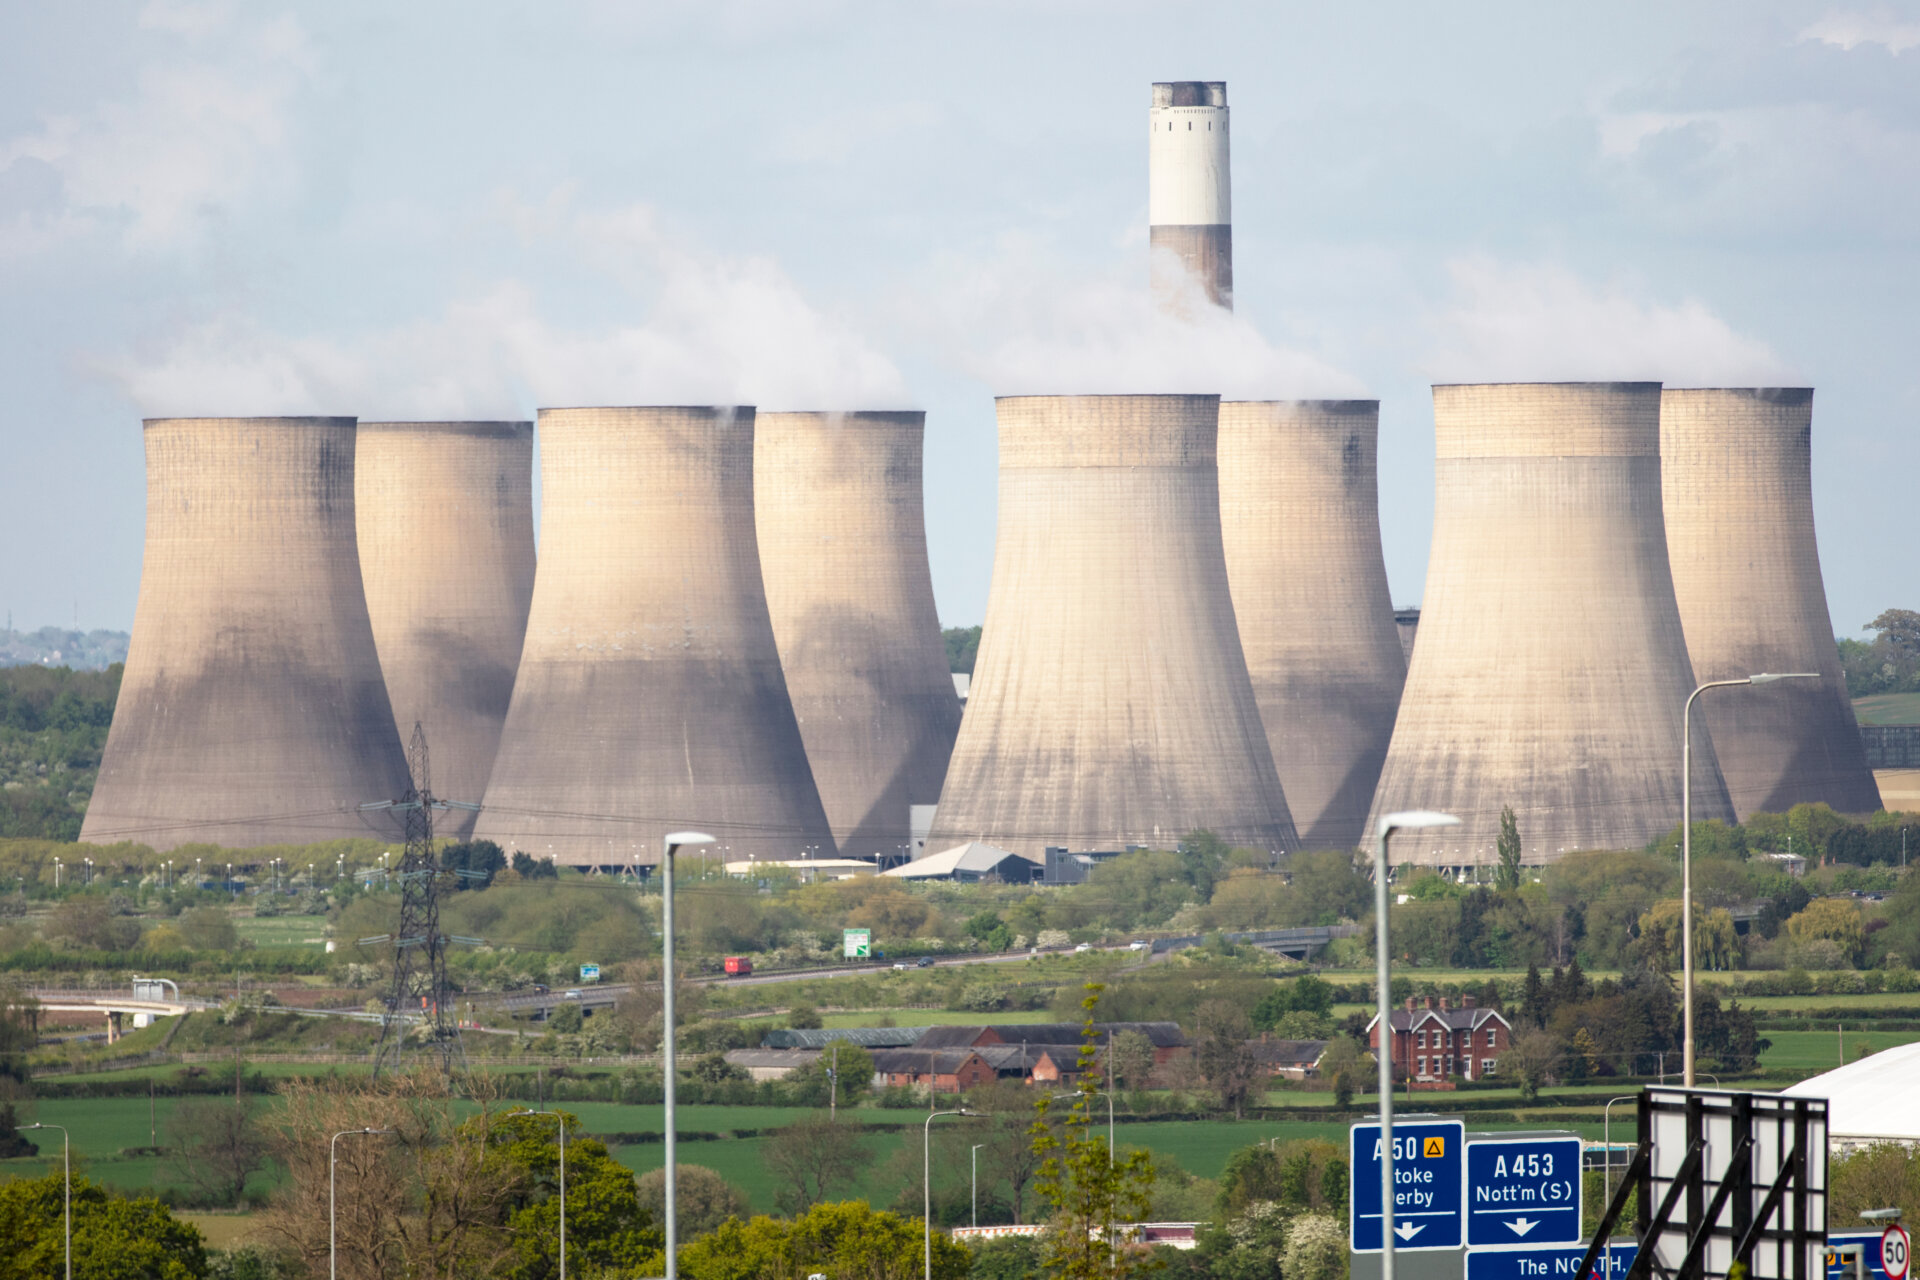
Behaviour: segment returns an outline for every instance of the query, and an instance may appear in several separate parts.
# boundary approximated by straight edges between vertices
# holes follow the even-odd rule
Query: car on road
[[[1073,949],[1074,953],[1082,953],[1091,951],[1093,949],[1092,944],[1083,942],[1077,945]]]
[[[909,970],[915,966],[904,960],[895,962],[891,967],[895,970],[899,970],[904,971]]]
[[[935,963],[934,958],[929,956],[921,956],[916,963],[916,967],[932,967]]]
[[[531,988],[531,993],[537,995],[544,995],[549,993],[550,989],[546,984],[534,984]]]
[[[1141,940],[1135,940],[1129,944],[1128,950],[1136,952],[1141,951],[1150,950],[1151,943]]]
[[[569,989],[564,992],[562,998],[565,1000],[580,1000],[584,997],[580,989]]]

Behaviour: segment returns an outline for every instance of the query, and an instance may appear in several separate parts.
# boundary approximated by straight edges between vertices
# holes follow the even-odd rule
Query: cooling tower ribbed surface
[[[355,527],[355,422],[351,417],[153,420],[144,423],[148,483],[146,544],[134,629],[116,711],[80,839],[96,844],[132,840],[163,850],[192,841],[240,847],[400,834],[391,813],[364,815],[357,805],[400,798],[408,788],[406,763],[382,679],[362,586]]]
[[[485,792],[517,669],[534,579],[535,559],[531,502],[532,424],[528,422],[361,422],[358,429],[355,488],[360,555],[370,617],[400,737],[409,740],[415,722],[423,726],[429,749],[432,790],[439,798],[479,803]],[[435,835],[464,840],[471,832],[476,814],[454,808],[436,816]]]
[[[1784,812],[1798,802],[1825,802],[1842,813],[1872,812],[1881,805],[1838,663],[1816,546],[1810,483],[1811,388],[1667,389],[1662,396],[1662,471],[1666,525],[1677,599],[1696,676],[1703,681],[1767,672],[1818,672],[1823,679],[1707,691],[1696,705],[1709,730],[1735,808],[1742,819],[1755,812]]]
[[[1218,446],[1221,516],[1226,562],[1243,649],[1278,774],[1303,847],[1351,849],[1361,843],[1364,823],[1387,749],[1407,668],[1388,589],[1378,521],[1377,458],[1378,401],[1222,402]]]
[[[656,862],[665,833],[682,829],[706,831],[732,856],[800,857],[807,848],[829,857],[835,849],[793,714],[770,623],[755,533],[753,483],[754,413],[750,407],[548,409],[540,411],[542,498],[540,556],[520,666],[476,837],[565,864],[615,866]]]
[[[1233,294],[1229,115],[1225,82],[1155,82],[1150,110],[1149,191],[1150,244],[1154,252],[1154,291],[1164,302],[1177,298],[1189,282],[1168,273],[1178,270],[1191,278],[1211,303],[1231,310]]]
[[[1039,858],[1047,845],[1116,850],[1130,843],[1166,848],[1195,828],[1205,827],[1237,845],[1278,852],[1298,846],[1239,643],[1222,546],[1216,464],[1217,396],[1144,395],[1012,397],[998,399],[1000,480],[995,562],[985,623],[966,711],[927,846],[933,852],[976,839]]]
[[[755,426],[754,499],[762,572],[783,670],[814,778],[842,857],[901,856],[910,844],[909,807],[937,803],[961,714],[940,631],[927,557],[922,490],[923,412],[758,413]]]
[[[1502,805],[1514,808],[1526,862],[1552,861],[1569,850],[1639,848],[1679,822],[1681,714],[1693,681],[1673,588],[1662,516],[1659,447],[1660,387],[1655,383],[1441,385],[1434,388],[1437,450],[1434,532],[1418,638],[1369,825],[1388,812],[1432,808],[1461,817],[1462,828],[1400,832],[1393,845],[1395,859],[1449,865],[1492,863]],[[1732,817],[1708,737],[1695,725],[1694,818]]]

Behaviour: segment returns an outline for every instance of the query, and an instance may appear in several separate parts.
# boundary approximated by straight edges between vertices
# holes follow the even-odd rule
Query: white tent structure
[[[883,872],[884,876],[901,879],[952,879],[962,881],[974,881],[997,875],[1006,881],[1024,883],[1030,880],[1040,865],[1021,855],[978,841],[961,845],[911,861]]]
[[[1888,1048],[1780,1091],[1786,1096],[1823,1097],[1829,1100],[1829,1149],[1837,1154],[1885,1141],[1920,1145],[1920,1043]]]

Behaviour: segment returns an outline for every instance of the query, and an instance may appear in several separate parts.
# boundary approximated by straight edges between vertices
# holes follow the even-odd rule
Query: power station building
[[[360,804],[399,799],[408,789],[407,766],[382,678],[363,589],[355,523],[355,421],[351,416],[223,419],[151,419],[144,424],[148,487],[144,561],[132,639],[115,713],[80,839],[90,843],[138,842],[163,851],[188,842],[242,847],[400,834],[391,812],[365,814]]]
[[[1182,81],[1154,83],[1149,118],[1149,217],[1155,292],[1163,301],[1177,297],[1196,282],[1211,303],[1231,310],[1233,293],[1229,121],[1225,82]]]
[[[1843,813],[1869,813],[1881,805],[1839,665],[1816,547],[1810,480],[1810,434],[1813,391],[1808,388],[1666,389],[1662,395],[1661,444],[1665,517],[1676,595],[1695,674],[1701,682],[1763,672],[1818,672],[1820,679],[1709,691],[1695,705],[1710,734],[1736,811],[1742,819],[1755,812],[1783,812],[1800,802],[1824,802]]]
[[[429,750],[432,791],[441,798],[479,803],[485,793],[519,661],[536,569],[531,496],[533,429],[532,422],[361,422],[358,429],[355,480],[358,540],[368,611],[400,737],[407,741],[416,722],[423,727]],[[435,834],[464,839],[471,833],[476,814],[454,808],[436,817]]]
[[[1434,388],[1437,446],[1435,523],[1419,635],[1370,819],[1405,809],[1440,810],[1463,819],[1461,828],[1402,832],[1393,845],[1396,859],[1451,867],[1492,863],[1503,805],[1515,810],[1525,861],[1546,863],[1572,850],[1638,848],[1677,825],[1681,809],[1680,753],[1682,709],[1694,680],[1675,596],[1662,512],[1659,383],[1439,385]],[[1693,796],[1695,820],[1733,817],[1708,734],[1696,723]]]
[[[1206,827],[1235,845],[1283,853],[1298,846],[1242,653],[1222,546],[1216,454],[1218,398],[1206,395],[1004,397],[999,400],[999,520],[989,601],[968,702],[927,847],[936,851],[976,839],[1039,860],[1049,846],[1109,849],[1133,844],[1168,848],[1194,828]]]
[[[694,828],[716,836],[719,856],[737,858],[833,857],[835,847],[793,712],[770,621],[756,536],[753,493],[754,413],[750,407],[550,408],[539,412],[542,489],[540,556],[518,674],[476,835],[517,851],[571,865],[616,868],[655,863],[666,832]]]
[[[1364,824],[1392,733],[1407,664],[1390,599],[1378,521],[1377,468],[1378,401],[1222,402],[1218,448],[1221,518],[1226,563],[1243,650],[1274,761],[1303,847],[1351,849],[1361,843]]]
[[[815,782],[842,857],[905,858],[910,851],[910,808],[937,804],[961,714],[940,631],[927,554],[922,487],[923,412],[758,413],[753,447],[755,523],[768,605],[784,675]]]

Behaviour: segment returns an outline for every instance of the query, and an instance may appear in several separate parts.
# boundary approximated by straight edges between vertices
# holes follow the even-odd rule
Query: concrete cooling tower
[[[1213,303],[1231,310],[1233,285],[1228,114],[1225,83],[1185,81],[1154,83],[1150,113],[1149,184],[1150,243],[1154,251],[1155,293],[1164,300],[1176,296],[1189,282],[1165,274],[1177,263],[1190,273]]]
[[[1000,477],[996,553],[989,601],[968,704],[927,845],[933,851],[975,839],[1038,858],[1048,846],[1116,850],[1130,843],[1166,848],[1195,828],[1206,827],[1236,845],[1277,852],[1298,847],[1241,649],[1222,546],[1216,464],[1217,397],[1197,395],[1008,397],[998,400]]]
[[[442,798],[478,803],[484,795],[517,670],[534,578],[535,560],[531,502],[532,424],[528,422],[361,422],[358,429],[355,484],[358,537],[368,608],[397,728],[404,742],[419,722],[429,745],[433,792]],[[463,840],[470,835],[476,814],[454,808],[436,817],[435,834]]]
[[[842,857],[899,856],[910,846],[909,808],[937,804],[961,714],[937,617],[926,546],[922,489],[923,412],[758,413],[754,430],[754,503],[760,558],[774,635],[809,763]]]
[[[1400,810],[1435,809],[1461,817],[1463,828],[1403,832],[1392,845],[1397,859],[1454,867],[1493,862],[1502,806],[1514,808],[1526,862],[1550,862],[1569,850],[1637,848],[1679,822],[1681,715],[1694,681],[1675,599],[1662,514],[1659,445],[1660,387],[1655,383],[1438,386],[1434,388],[1437,450],[1435,523],[1419,634],[1370,821]],[[1695,726],[1695,819],[1730,818],[1732,812],[1707,735]]]
[[[546,409],[540,412],[542,499],[540,552],[525,642],[476,837],[565,864],[614,868],[656,862],[664,834],[684,828],[710,832],[730,857],[833,856],[834,845],[788,696],[768,612],[754,523],[754,412],[748,407]]]
[[[350,417],[153,420],[144,423],[148,486],[145,554],[132,640],[115,714],[80,839],[94,843],[134,841],[162,850],[193,841],[239,847],[401,834],[391,813],[360,814],[360,803],[399,799],[408,788],[407,766],[382,678],[363,590],[355,527],[355,421]]]
[[[1843,813],[1871,812],[1881,805],[1840,669],[1816,549],[1810,482],[1811,389],[1667,389],[1662,396],[1661,444],[1665,518],[1677,600],[1695,673],[1703,681],[1770,672],[1818,672],[1823,679],[1710,691],[1695,705],[1708,727],[1737,813],[1783,812],[1800,802],[1825,802]]]
[[[1303,847],[1356,848],[1383,762],[1406,674],[1406,661],[1389,594],[1379,527],[1376,471],[1378,401],[1222,402],[1218,446],[1221,517],[1226,562],[1243,649],[1278,774]]]

